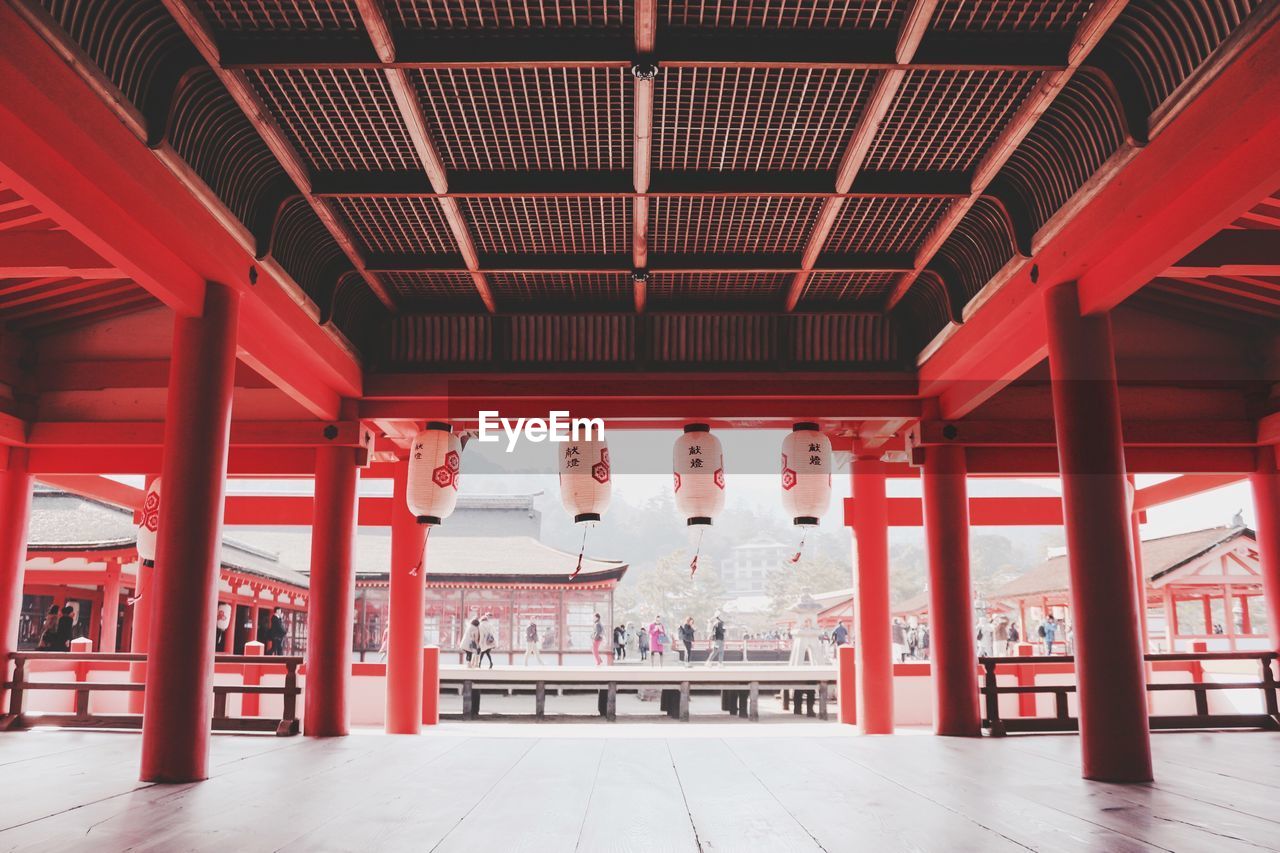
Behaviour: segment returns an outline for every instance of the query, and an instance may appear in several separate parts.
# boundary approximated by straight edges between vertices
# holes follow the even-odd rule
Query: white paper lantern
[[[160,514],[161,488],[161,479],[157,476],[147,488],[141,508],[137,532],[136,548],[140,559],[149,566],[154,565]]]
[[[829,507],[831,492],[832,449],[829,438],[818,430],[817,424],[799,423],[794,425],[793,431],[784,438],[781,457],[782,505],[796,526],[816,526]]]
[[[415,436],[411,449],[407,478],[407,506],[421,524],[437,525],[451,515],[456,505],[460,477],[462,446],[459,438],[452,433],[452,427],[447,423],[431,422]]]
[[[563,504],[576,523],[598,523],[610,504],[612,479],[609,452],[606,441],[600,438],[570,441],[559,446],[559,478]]]
[[[685,426],[683,434],[676,440],[673,451],[673,469],[676,507],[685,516],[688,526],[707,526],[712,524],[715,517],[723,508],[725,480],[722,445],[706,424],[691,424]]]

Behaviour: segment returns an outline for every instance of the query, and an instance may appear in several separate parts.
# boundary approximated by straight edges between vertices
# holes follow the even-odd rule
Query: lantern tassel
[[[429,537],[431,529],[431,526],[427,526],[424,538],[424,553],[422,558],[420,558],[419,562],[410,569],[409,575],[413,577],[417,577],[423,568],[425,561],[425,542]]]
[[[573,572],[569,577],[571,579],[575,578],[582,570],[585,551],[585,545],[589,528],[588,526],[584,524],[584,530],[583,539],[575,570]]]
[[[690,564],[690,579],[692,580],[696,573],[698,567],[698,563],[703,536],[705,532],[705,528],[699,530],[698,541],[695,549],[695,553]]]
[[[793,556],[789,557],[789,562],[793,564],[797,563],[800,561],[807,536],[807,531],[802,537],[798,549]]]

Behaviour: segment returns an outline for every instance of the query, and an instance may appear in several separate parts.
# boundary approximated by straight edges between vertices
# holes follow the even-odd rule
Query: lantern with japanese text
[[[158,476],[148,486],[140,509],[136,545],[139,558],[146,566],[154,566],[156,553],[161,497],[161,480]]]
[[[698,530],[695,554],[690,564],[691,576],[696,573],[702,535],[706,528],[713,524],[715,516],[723,509],[725,498],[725,477],[723,453],[719,440],[712,435],[708,424],[690,424],[685,426],[683,434],[676,440],[673,451],[673,469],[676,506],[690,528]]]
[[[782,503],[787,514],[793,518],[794,525],[808,527],[816,526],[829,507],[832,485],[831,473],[832,451],[830,439],[818,430],[817,423],[797,423],[783,441],[781,460]]]
[[[599,522],[610,504],[612,480],[609,453],[606,441],[602,438],[571,440],[559,446],[559,479],[563,505],[576,523],[583,524]]]
[[[575,523],[583,525],[583,538],[576,568],[569,577],[575,577],[582,569],[588,529],[600,521],[610,502],[612,482],[610,456],[605,438],[572,439],[561,446],[559,452],[559,476],[563,506],[573,517]]]
[[[411,446],[407,477],[407,506],[421,524],[438,525],[453,512],[456,505],[460,476],[462,445],[458,436],[454,435],[449,424],[431,421],[415,437]]]

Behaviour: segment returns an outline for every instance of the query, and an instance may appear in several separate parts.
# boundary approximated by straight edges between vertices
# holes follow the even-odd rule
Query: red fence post
[[[1016,673],[1018,686],[1033,686],[1036,682],[1036,667],[1031,664],[1019,664],[1016,668]],[[1029,693],[1019,694],[1019,717],[1036,717],[1036,695]],[[1035,652],[1034,646],[1026,643],[1020,643],[1018,647],[1018,656],[1026,657],[1033,656]]]
[[[260,695],[255,693],[243,693],[241,704],[241,717],[255,717],[260,715]],[[243,685],[248,686],[258,686],[261,682],[261,666],[256,664],[244,664],[243,669]],[[264,644],[257,641],[250,641],[245,644],[244,655],[259,656],[264,655]]]
[[[432,645],[423,646],[423,669],[422,724],[427,725],[437,725],[439,721],[440,667],[440,650],[438,646]]]
[[[837,697],[840,723],[850,725],[856,725],[856,701],[855,678],[856,654],[853,646],[847,644],[837,647]]]

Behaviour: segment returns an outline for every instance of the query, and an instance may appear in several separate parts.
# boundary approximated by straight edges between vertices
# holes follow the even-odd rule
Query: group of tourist
[[[71,640],[75,638],[75,608],[71,605],[65,605],[60,608],[56,604],[51,606],[45,618],[36,651],[69,652]]]
[[[923,622],[907,622],[895,616],[891,624],[891,636],[895,662],[916,661],[929,661],[930,651],[930,632],[928,624]]]
[[[491,651],[497,646],[497,624],[489,612],[478,618],[474,618],[464,626],[461,645],[465,655],[467,668],[479,668],[483,659],[488,659],[490,670],[494,665]],[[526,665],[531,647],[526,643]]]

